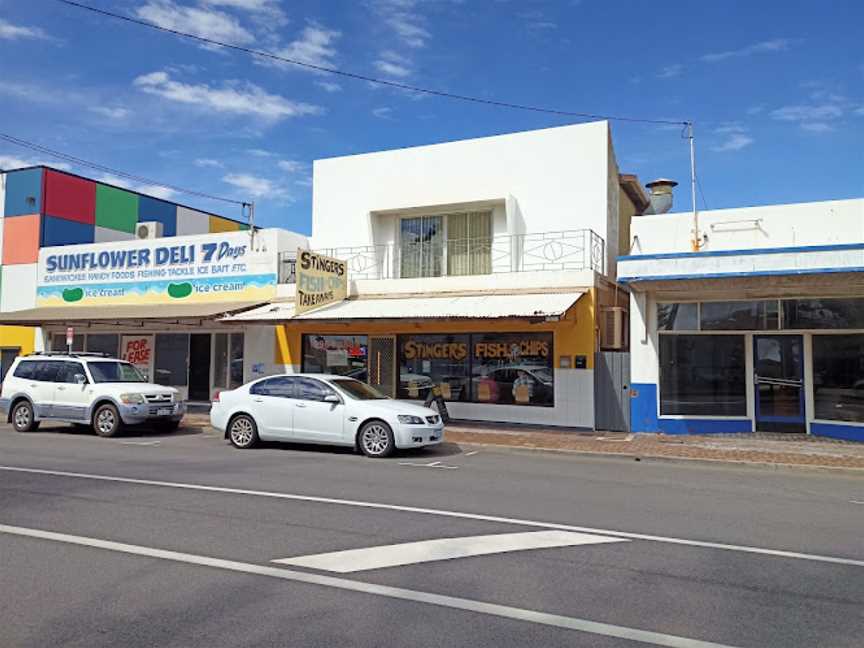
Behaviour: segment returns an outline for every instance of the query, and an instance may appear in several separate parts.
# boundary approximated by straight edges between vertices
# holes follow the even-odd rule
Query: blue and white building
[[[634,217],[629,254],[618,258],[618,277],[630,289],[631,427],[635,432],[661,432],[669,434],[786,431],[864,441],[864,199],[856,199],[709,211],[698,214],[678,213]]]

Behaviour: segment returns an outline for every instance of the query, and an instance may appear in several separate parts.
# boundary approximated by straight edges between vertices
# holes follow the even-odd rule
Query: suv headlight
[[[421,425],[425,422],[420,417],[411,415],[398,415],[398,419],[400,423],[405,424],[417,425]]]
[[[136,405],[140,405],[145,403],[145,399],[143,395],[139,393],[124,393],[119,395],[119,399],[123,404]]]

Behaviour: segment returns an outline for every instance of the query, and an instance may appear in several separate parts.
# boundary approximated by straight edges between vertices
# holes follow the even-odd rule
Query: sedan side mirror
[[[322,400],[324,402],[334,404],[341,404],[342,401],[338,395],[334,393],[325,394]]]

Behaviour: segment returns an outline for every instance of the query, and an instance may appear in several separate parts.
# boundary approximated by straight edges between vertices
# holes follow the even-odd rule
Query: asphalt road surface
[[[834,647],[864,645],[864,479],[840,474],[777,471],[466,449],[450,445],[373,461],[344,450],[272,445],[238,452],[212,434],[134,435],[106,440],[58,426],[23,435],[0,428],[0,646],[152,647],[333,646],[523,646]]]

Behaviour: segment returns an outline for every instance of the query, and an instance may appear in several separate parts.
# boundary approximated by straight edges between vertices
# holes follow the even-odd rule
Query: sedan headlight
[[[140,405],[145,403],[145,399],[143,394],[137,393],[124,393],[119,395],[119,399],[123,404],[134,405]]]
[[[417,416],[409,415],[398,415],[398,419],[400,423],[404,424],[417,425],[421,425],[424,423],[423,419]]]

